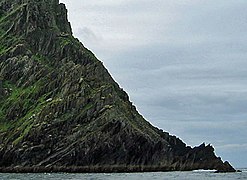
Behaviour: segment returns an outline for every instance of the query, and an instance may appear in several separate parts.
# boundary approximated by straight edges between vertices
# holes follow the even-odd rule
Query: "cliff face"
[[[216,169],[223,172],[235,171],[228,162],[223,163],[221,159],[215,156],[213,147],[202,145],[194,148],[188,147],[179,139],[154,127],[143,118],[129,100],[128,96],[114,81],[101,62],[72,35],[70,24],[67,19],[67,11],[64,4],[59,4],[58,0],[0,0],[0,172],[32,172],[55,171],[85,172],[140,171],[191,170],[196,169]]]

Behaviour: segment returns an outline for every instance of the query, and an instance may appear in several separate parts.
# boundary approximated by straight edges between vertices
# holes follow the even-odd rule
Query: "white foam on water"
[[[214,170],[209,170],[200,169],[196,170],[193,170],[193,172],[216,172],[218,170],[212,169]]]

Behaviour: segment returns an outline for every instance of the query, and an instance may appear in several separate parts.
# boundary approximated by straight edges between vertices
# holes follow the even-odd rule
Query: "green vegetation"
[[[20,10],[28,4],[26,3],[16,6],[16,8],[15,8],[10,12],[8,12],[6,16],[3,16],[3,10],[2,13],[2,17],[0,23],[2,22],[6,22],[4,23],[11,21],[9,20],[13,20],[17,17]]]
[[[9,12],[0,11],[0,92],[4,92],[0,96],[0,171],[6,168],[16,172],[20,168],[35,168],[34,173],[47,167],[46,171],[59,171],[71,169],[72,171],[80,166],[90,167],[93,172],[109,170],[113,172],[113,168],[124,165],[122,170],[133,171],[134,167],[143,168],[146,164],[156,168],[161,164],[173,170],[180,170],[204,168],[216,168],[221,167],[227,171],[235,170],[229,165],[223,164],[219,158],[214,158],[213,150],[200,148],[195,149],[187,148],[175,137],[163,134],[146,121],[138,113],[129,100],[127,95],[112,79],[100,61],[72,35],[70,25],[67,21],[66,12],[63,5],[57,0],[45,0],[11,1],[3,1],[0,6],[9,7]],[[209,156],[209,161],[202,162],[201,159],[207,159]]]
[[[12,49],[14,49],[16,45],[21,44],[23,44],[23,38],[21,37],[17,37],[13,35],[7,34],[6,33],[3,29],[0,29],[1,34],[0,39],[0,55],[9,53]]]
[[[39,53],[35,53],[37,54],[33,55],[31,59],[38,62],[48,69],[48,70],[52,70],[52,67],[50,59],[49,59],[43,55]]]
[[[26,127],[27,119],[31,117],[34,113],[38,112],[41,108],[42,102],[44,101],[43,97],[39,98],[36,102],[35,98],[34,98],[39,91],[40,84],[38,82],[32,86],[24,88],[15,86],[14,84],[9,81],[3,81],[3,88],[7,89],[8,90],[10,94],[3,100],[2,100],[0,108],[0,131],[5,131],[9,129],[10,128],[18,127],[22,129],[22,128]],[[17,111],[19,111],[15,114],[12,113],[13,110]]]
[[[4,12],[0,10],[0,55],[10,55],[16,49],[17,45],[21,45],[29,51],[29,60],[42,65],[44,71],[48,73],[56,72],[59,69],[56,69],[57,63],[54,63],[55,59],[54,54],[44,53],[43,50],[37,51],[37,47],[32,47],[31,43],[27,41],[32,40],[35,42],[46,42],[46,38],[54,38],[51,46],[58,51],[56,55],[61,54],[61,50],[65,50],[69,59],[73,62],[77,63],[78,59],[74,59],[74,57],[80,57],[91,62],[92,66],[97,66],[98,61],[92,52],[85,48],[83,46],[78,39],[76,39],[71,35],[66,33],[62,33],[56,23],[53,23],[51,28],[45,30],[39,29],[35,30],[31,37],[27,37],[23,34],[19,35],[18,29],[12,32],[12,28],[16,28],[13,23],[19,21],[23,18],[20,14],[26,4],[16,6],[11,12],[4,14]],[[60,95],[59,91],[51,101],[47,101],[53,92],[51,91],[44,94],[41,93],[42,86],[47,83],[46,80],[47,77],[42,77],[42,80],[36,81],[38,82],[27,83],[28,79],[24,80],[26,84],[22,83],[17,86],[18,78],[13,81],[2,79],[2,86],[8,93],[0,101],[1,104],[0,109],[0,133],[7,132],[7,139],[15,144],[17,144],[22,141],[36,123],[37,116],[44,110],[49,112],[49,108],[53,108],[61,106],[65,106],[65,102],[58,100]],[[80,112],[71,110],[60,115],[53,121],[59,123],[71,120],[78,117],[86,117],[88,111],[96,105],[96,102],[90,102],[80,109]],[[85,96],[92,98],[105,88],[105,84],[98,88],[87,89]],[[22,58],[20,53],[19,65],[27,62],[21,61]],[[68,83],[72,80],[68,78],[63,80]],[[57,37],[49,36],[52,34],[57,34]],[[42,20],[43,15],[39,16]],[[79,52],[82,54],[74,54]],[[110,107],[110,105],[106,105],[106,107]],[[20,66],[24,68],[26,66]],[[86,80],[84,83],[87,84]]]
[[[70,38],[66,36],[67,37],[59,37],[59,43],[61,48],[62,46],[62,48],[69,44],[73,42],[71,39],[72,38]]]
[[[34,118],[42,109],[46,102],[45,99],[48,94],[46,94],[36,100],[35,99],[42,85],[42,81],[39,81],[33,85],[25,88],[16,86],[9,81],[3,81],[3,87],[11,92],[9,96],[4,100],[2,100],[0,110],[0,132],[4,132],[12,129],[13,133],[8,135],[8,139],[11,139],[17,137],[13,142],[15,144],[21,141],[25,135],[27,135],[34,123]],[[9,115],[11,114],[14,109],[17,113],[10,119]]]

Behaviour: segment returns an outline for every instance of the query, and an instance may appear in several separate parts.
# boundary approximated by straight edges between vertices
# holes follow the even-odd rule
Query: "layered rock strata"
[[[128,96],[112,78],[101,62],[73,36],[70,24],[67,19],[67,11],[64,4],[59,4],[58,0],[0,0],[0,172],[122,172],[145,171],[191,170],[198,169],[215,169],[221,172],[235,172],[234,168],[227,162],[223,163],[220,158],[216,157],[212,146],[203,144],[194,148],[187,146],[178,138],[153,126],[143,118],[129,100]]]

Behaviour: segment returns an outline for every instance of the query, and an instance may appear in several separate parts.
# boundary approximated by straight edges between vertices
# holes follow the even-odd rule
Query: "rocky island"
[[[113,79],[100,61],[73,36],[70,24],[67,19],[67,11],[65,5],[56,0],[0,0],[0,172],[127,172],[160,171],[180,171],[202,169],[215,169],[219,172],[235,172],[235,170],[228,162],[224,162],[216,156],[212,146],[203,144],[193,148],[188,146],[178,138],[153,126],[140,115],[130,101],[128,96]]]

